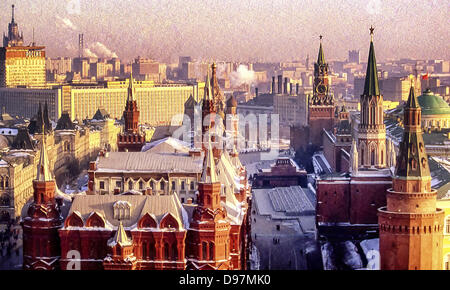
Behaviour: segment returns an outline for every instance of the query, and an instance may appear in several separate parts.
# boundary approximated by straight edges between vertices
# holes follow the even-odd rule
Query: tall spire
[[[320,40],[320,44],[318,58],[317,62],[319,65],[324,64],[325,64],[325,60],[322,46],[322,40],[323,36],[321,35],[319,36]]]
[[[396,169],[396,177],[406,178],[407,179],[411,178],[413,179],[426,177],[430,177],[430,172],[421,129],[421,109],[417,101],[413,87],[411,87],[409,97],[404,109],[404,126],[405,128],[403,138],[399,146],[399,154]]]
[[[211,80],[210,77],[209,71],[209,67],[208,66],[207,73],[207,74],[205,82],[204,98],[202,99],[207,100],[212,100]]]
[[[213,183],[217,182],[217,179],[215,169],[215,164],[211,142],[210,138],[208,138],[208,149],[206,152],[206,154],[203,165],[203,171],[201,177],[201,182],[206,183]]]
[[[12,21],[10,22],[14,23],[14,10],[15,6],[13,3],[12,8]]]
[[[409,94],[408,99],[406,103],[406,107],[409,108],[419,108],[419,104],[416,96],[414,90],[413,81],[411,81],[411,85]]]
[[[373,33],[374,29],[371,25],[370,31],[371,39],[368,60],[366,75],[364,90],[364,91],[363,95],[370,96],[379,96],[380,94],[378,78],[377,71],[375,54],[373,42]]]
[[[133,84],[134,80],[132,74],[132,69],[131,69],[129,81],[128,92],[127,101],[134,101],[134,94],[135,90]]]
[[[49,163],[47,155],[46,140],[46,136],[44,127],[46,125],[43,121],[42,126],[42,131],[43,133],[41,145],[40,156],[39,162],[37,167],[37,171],[36,180],[39,181],[52,181],[53,179],[51,175],[51,173],[49,169]]]

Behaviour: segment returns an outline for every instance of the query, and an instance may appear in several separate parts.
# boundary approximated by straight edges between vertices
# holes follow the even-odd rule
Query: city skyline
[[[7,25],[11,19],[11,5],[15,4],[15,19],[24,35],[25,44],[32,43],[33,30],[36,44],[45,45],[48,57],[78,55],[78,33],[84,33],[87,55],[102,57],[117,57],[128,60],[138,56],[147,57],[166,62],[176,61],[178,56],[189,55],[199,59],[221,59],[241,61],[275,61],[304,60],[307,54],[314,60],[320,35],[324,36],[323,41],[327,59],[347,59],[348,50],[360,49],[363,62],[367,57],[366,50],[371,25],[375,26],[375,41],[379,60],[407,58],[426,59],[448,59],[450,55],[448,47],[449,32],[445,25],[450,5],[449,1],[427,1],[410,5],[410,1],[388,1],[384,0],[356,1],[258,1],[249,0],[237,2],[217,0],[197,1],[112,1],[101,1],[67,0],[52,4],[45,1],[7,1],[1,5],[0,15],[2,31],[6,33]],[[423,24],[410,19],[424,19]]]

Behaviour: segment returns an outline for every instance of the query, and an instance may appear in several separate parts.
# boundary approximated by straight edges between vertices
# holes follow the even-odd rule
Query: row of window
[[[138,188],[139,190],[143,190],[147,187],[145,187],[145,183],[143,181],[139,181],[138,184]],[[135,184],[131,179],[128,183],[128,189],[130,190],[135,189]],[[180,186],[180,190],[187,190],[186,182],[185,181],[181,181]],[[105,190],[105,181],[100,181],[99,184],[99,189],[101,190]],[[196,182],[192,181],[189,184],[189,190],[195,190],[195,183]],[[165,183],[164,181],[159,183],[159,189],[161,190],[165,190],[165,186],[166,182]],[[150,180],[150,189],[151,187],[153,191],[157,189],[154,182]],[[116,181],[116,188],[122,188],[122,182],[120,181]],[[176,190],[176,182],[172,180],[171,187],[172,190]]]

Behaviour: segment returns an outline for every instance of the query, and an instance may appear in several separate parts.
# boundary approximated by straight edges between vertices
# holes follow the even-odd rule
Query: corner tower
[[[396,171],[393,180],[392,188],[387,190],[387,206],[378,209],[380,240],[380,264],[381,270],[442,270],[442,253],[443,233],[444,211],[436,208],[436,190],[431,188],[431,179],[427,156],[421,130],[421,110],[414,92],[415,88],[411,87],[408,99],[404,109],[404,123],[405,127],[403,139],[399,146],[399,155],[397,159]]]
[[[364,91],[360,98],[361,112],[360,123],[358,126],[358,144],[359,166],[363,168],[386,168],[386,131],[384,123],[383,110],[383,97],[380,92],[377,71],[375,54],[373,40],[373,34],[374,28],[370,27],[370,33],[371,37]]]

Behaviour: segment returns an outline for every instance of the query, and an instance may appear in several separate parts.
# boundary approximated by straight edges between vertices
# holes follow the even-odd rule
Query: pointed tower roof
[[[134,81],[132,74],[132,69],[131,71],[129,81],[128,91],[127,100],[128,101],[134,101],[134,95],[135,89],[133,85]]]
[[[370,96],[376,96],[380,95],[380,92],[378,78],[375,54],[373,42],[373,34],[374,28],[371,26],[370,30],[371,38],[367,67],[364,91],[363,95]]]
[[[123,226],[122,220],[121,222],[120,220],[118,228],[113,239],[109,245],[109,246],[113,247],[117,245],[117,244],[121,246],[121,247],[133,245],[130,239],[128,237]]]
[[[406,103],[406,107],[409,108],[420,108],[416,95],[415,94],[414,87],[411,83],[411,86],[407,102]]]
[[[215,163],[210,139],[209,137],[208,145],[208,149],[206,153],[203,165],[203,171],[201,177],[201,182],[206,183],[213,183],[217,182],[217,178],[215,168]]]
[[[46,181],[51,181],[53,180],[52,175],[49,169],[49,163],[47,154],[46,141],[46,137],[44,128],[44,124],[42,124],[42,132],[44,132],[44,134],[42,137],[40,155],[39,164],[38,162],[36,180],[45,182]]]
[[[206,78],[205,83],[204,97],[203,100],[212,100],[212,96],[211,81],[209,71],[209,67],[207,70],[207,74]]]
[[[402,141],[399,145],[399,153],[396,166],[396,177],[416,179],[430,176],[430,172],[429,168],[427,155],[425,149],[422,133],[420,126],[421,123],[420,116],[421,109],[416,99],[413,86],[411,87],[410,94],[404,110],[404,120],[405,128]]]
[[[317,63],[320,65],[323,64],[325,64],[325,59],[322,46],[322,35],[318,36],[320,37],[320,45],[319,50]]]
[[[11,23],[14,23],[14,10],[15,6],[13,3],[12,8],[12,18]]]

